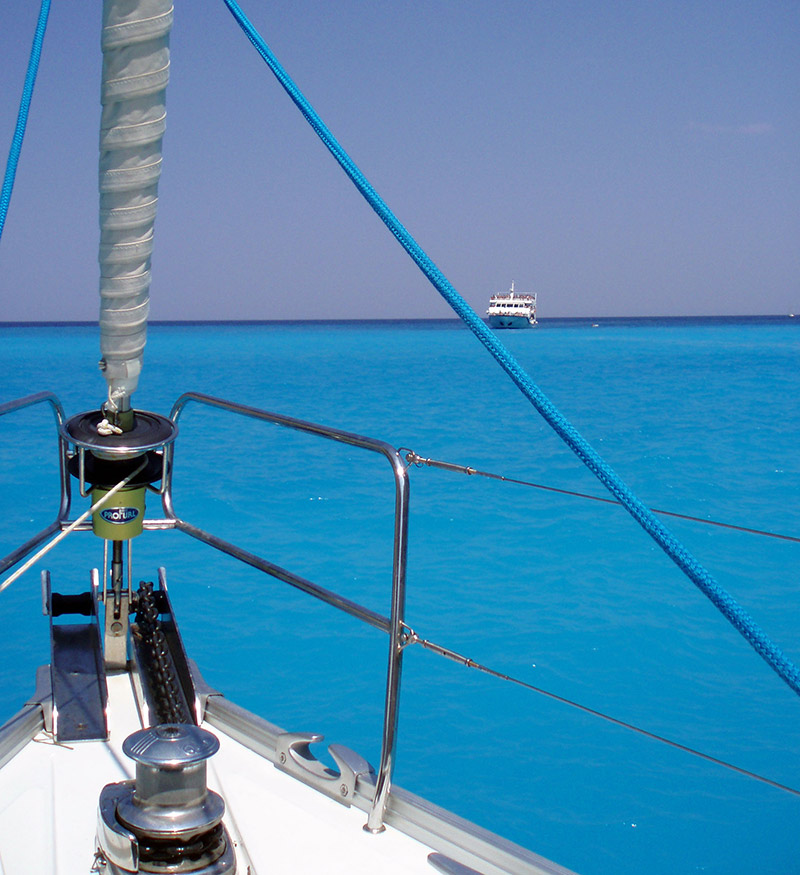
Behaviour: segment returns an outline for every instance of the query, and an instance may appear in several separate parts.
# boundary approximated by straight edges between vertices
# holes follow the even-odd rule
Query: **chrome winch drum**
[[[136,780],[106,785],[101,793],[98,816],[98,847],[109,872],[115,875],[140,872],[205,875],[234,875],[236,867],[233,845],[222,822],[225,806],[221,797],[206,787],[207,761],[218,749],[220,743],[212,733],[190,724],[165,724],[135,732],[123,742],[123,752],[136,761]]]

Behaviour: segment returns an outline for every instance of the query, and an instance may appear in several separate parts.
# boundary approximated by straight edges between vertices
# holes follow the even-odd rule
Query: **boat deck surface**
[[[345,807],[275,768],[273,764],[213,727],[208,727],[220,739],[220,750],[208,763],[208,785],[223,796],[226,804],[225,823],[237,847],[238,873],[330,873],[387,873],[434,873],[427,860],[431,848],[391,828],[375,836],[362,830],[366,817],[360,809]],[[134,778],[135,764],[122,753],[122,741],[141,726],[129,675],[109,675],[109,741],[58,745],[42,731],[0,770],[0,875],[90,875],[94,861],[98,798],[105,784]]]

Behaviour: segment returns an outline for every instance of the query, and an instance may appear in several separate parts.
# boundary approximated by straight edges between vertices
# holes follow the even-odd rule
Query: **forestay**
[[[141,368],[149,307],[150,261],[157,204],[157,190],[161,167],[161,147],[166,121],[165,93],[169,75],[169,34],[173,16],[171,0],[104,0],[102,45],[103,53],[102,104],[99,174],[100,202],[100,288],[101,366],[108,384],[107,417],[113,422],[119,413],[130,408],[130,396],[136,389]]]

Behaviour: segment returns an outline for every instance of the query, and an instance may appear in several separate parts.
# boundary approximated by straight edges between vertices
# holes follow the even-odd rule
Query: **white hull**
[[[491,315],[488,320],[490,327],[495,328],[522,329],[534,327],[538,323],[535,321],[523,316],[509,316]]]

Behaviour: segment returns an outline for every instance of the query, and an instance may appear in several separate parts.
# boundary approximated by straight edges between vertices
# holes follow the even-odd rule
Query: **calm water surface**
[[[504,673],[794,787],[800,787],[800,702],[620,508],[508,483],[423,468],[412,470],[407,621],[418,634]],[[584,874],[800,872],[800,799],[596,719],[528,691],[412,647],[406,653],[396,782]],[[536,331],[503,333],[502,338],[548,395],[648,505],[793,536],[800,536],[800,465],[797,454],[800,334],[794,320],[775,320],[549,322]],[[424,323],[152,326],[137,406],[166,414],[181,391],[195,390],[383,439],[421,454],[540,484],[602,496],[603,489],[549,430],[469,332],[451,323]],[[155,533],[134,543],[134,578],[152,580],[163,563],[188,648],[211,684],[287,729],[320,732],[378,762],[386,642],[382,634],[174,533]],[[393,486],[386,463],[363,453],[195,407],[186,408],[176,459],[176,508],[183,517],[384,614],[389,610]],[[799,544],[670,519],[666,523],[797,663],[800,659]],[[59,393],[70,415],[100,404],[104,395],[94,327],[0,327],[0,402],[46,388]],[[2,554],[49,522],[56,507],[52,417],[44,406],[0,420],[4,477]],[[9,716],[31,692],[35,667],[48,660],[47,625],[40,612],[38,572],[33,571],[3,594],[5,633],[0,641],[0,710]],[[56,589],[78,592],[102,557],[99,541],[83,534],[69,539],[47,559]]]

